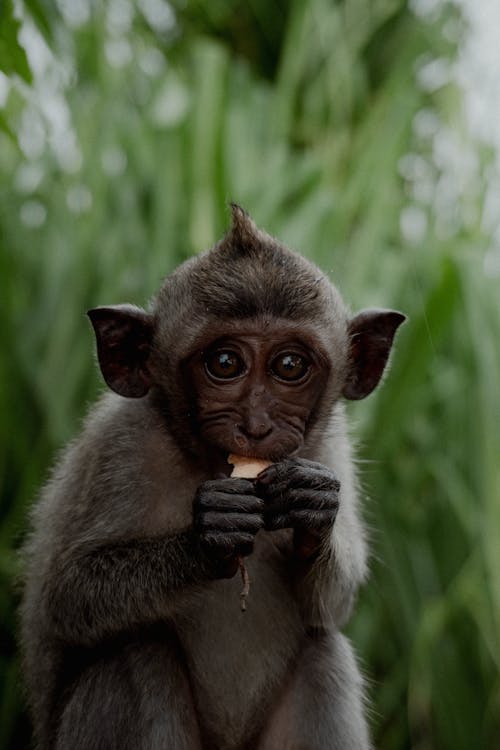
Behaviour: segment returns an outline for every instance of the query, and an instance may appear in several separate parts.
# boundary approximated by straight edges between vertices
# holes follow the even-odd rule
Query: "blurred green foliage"
[[[395,306],[409,314],[385,385],[365,403],[352,405],[368,519],[373,531],[373,573],[350,629],[369,679],[374,736],[380,750],[493,750],[500,734],[500,396],[498,283],[483,272],[483,257],[490,241],[480,230],[487,155],[472,148],[460,115],[460,99],[454,85],[433,84],[425,74],[434,59],[449,59],[455,47],[442,27],[461,29],[452,7],[445,4],[428,19],[417,18],[403,0],[193,1],[113,0],[108,3],[37,2],[27,2],[21,46],[10,2],[0,5],[0,70],[1,121],[12,136],[0,132],[0,326],[3,355],[0,359],[1,510],[0,553],[1,654],[0,747],[21,750],[28,742],[15,648],[16,552],[26,527],[28,509],[57,449],[78,430],[79,420],[102,385],[94,366],[92,337],[83,312],[93,305],[123,301],[145,303],[165,274],[186,257],[216,241],[228,224],[228,200],[239,201],[264,227],[329,271],[352,306]],[[22,47],[26,46],[33,71],[32,81]]]

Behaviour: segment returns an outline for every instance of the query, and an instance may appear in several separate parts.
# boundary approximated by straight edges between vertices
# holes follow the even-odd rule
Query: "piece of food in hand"
[[[230,477],[252,479],[257,477],[260,472],[272,464],[266,460],[241,456],[232,453],[228,457],[228,463],[234,465]],[[242,556],[238,556],[238,563],[243,584],[242,590],[240,593],[240,607],[242,612],[246,611],[246,600],[248,596],[250,588],[250,579]]]
[[[230,454],[227,459],[228,463],[233,465],[233,470],[231,473],[231,477],[253,479],[257,477],[259,473],[272,464],[272,462],[262,459],[242,456],[235,454]]]

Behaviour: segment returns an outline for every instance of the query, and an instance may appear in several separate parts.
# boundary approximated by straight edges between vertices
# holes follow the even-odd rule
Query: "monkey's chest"
[[[265,721],[266,714],[280,690],[299,650],[304,631],[296,601],[284,569],[253,556],[246,561],[251,583],[246,612],[241,612],[239,595],[242,587],[241,577],[212,583],[192,605],[184,617],[179,631],[185,652],[195,701],[202,726],[220,749],[238,747],[255,727],[257,720]]]

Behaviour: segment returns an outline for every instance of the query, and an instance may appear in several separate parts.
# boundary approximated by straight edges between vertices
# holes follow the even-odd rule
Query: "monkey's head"
[[[165,413],[169,426],[182,448],[194,453],[241,454],[275,461],[299,451],[315,426],[326,424],[338,398],[362,399],[376,387],[384,371],[396,330],[406,317],[392,310],[366,310],[351,317],[335,287],[315,265],[295,254],[262,231],[240,207],[232,205],[232,228],[214,248],[185,262],[164,281],[150,313],[130,305],[97,308],[88,312],[95,330],[100,368],[109,387],[124,397],[139,398],[148,396]]]

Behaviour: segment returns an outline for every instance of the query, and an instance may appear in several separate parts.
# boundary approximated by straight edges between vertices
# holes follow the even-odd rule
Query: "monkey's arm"
[[[244,479],[225,479],[202,482],[195,495],[193,526],[185,531],[161,537],[130,539],[118,542],[102,542],[71,544],[54,558],[50,575],[45,579],[43,599],[52,631],[63,641],[91,645],[117,633],[172,617],[186,596],[193,595],[200,586],[214,580],[234,575],[237,569],[236,555],[247,555],[252,552],[254,535],[263,527],[263,501],[255,496],[252,483]]]
[[[358,588],[365,575],[366,565],[366,556],[363,531],[356,512],[355,501],[348,476],[344,491],[334,472],[324,465],[303,459],[288,459],[271,467],[259,476],[258,484],[266,500],[266,525],[269,530],[287,528],[293,528],[293,544],[291,550],[291,566],[304,616],[308,625],[323,626],[333,622],[336,626],[343,626],[350,616]]]
[[[92,645],[119,632],[166,618],[175,610],[176,598],[189,587],[193,588],[200,583],[221,576],[219,563],[205,554],[192,531],[185,532],[162,538],[146,538],[115,543],[110,542],[69,549],[58,556],[44,585],[45,614],[56,636],[67,642]]]

